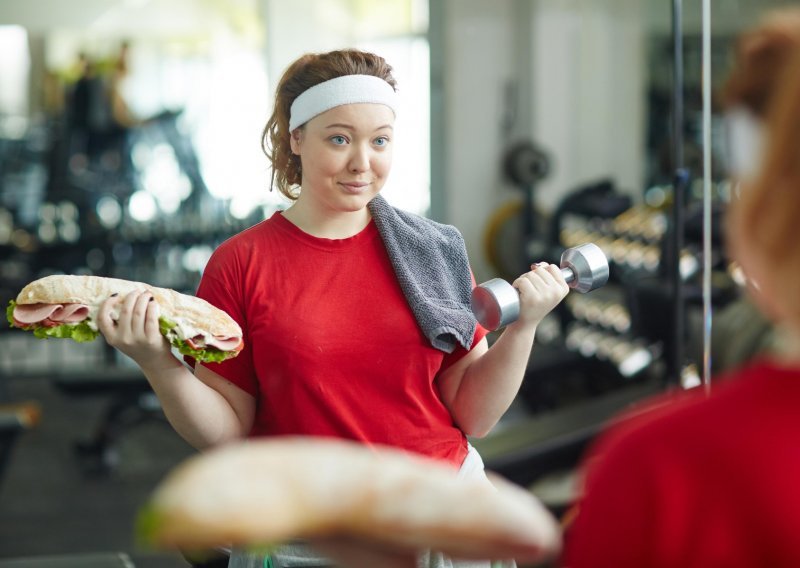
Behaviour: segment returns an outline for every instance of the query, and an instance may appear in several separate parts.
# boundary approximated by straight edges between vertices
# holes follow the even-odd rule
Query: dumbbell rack
[[[611,218],[592,217],[568,213],[560,220],[559,247],[568,248],[587,242],[593,242],[601,248],[609,260],[610,278],[606,286],[584,295],[570,294],[562,305],[561,316],[563,345],[567,350],[593,362],[601,362],[614,368],[622,380],[633,380],[642,375],[663,377],[665,370],[664,360],[666,339],[640,325],[641,313],[632,299],[634,287],[630,283],[650,279],[657,279],[662,267],[662,245],[668,221],[663,211],[643,205],[636,205]],[[691,278],[699,269],[700,263],[695,252],[687,246],[681,253],[681,273],[684,278]]]
[[[565,347],[570,351],[578,353],[582,356],[609,363],[626,379],[635,377],[656,362],[663,352],[663,343],[635,336],[631,329],[631,316],[617,290],[608,289],[584,296],[573,295],[568,298],[566,304],[573,319],[567,326],[564,338]]]
[[[642,204],[634,205],[615,216],[607,218],[567,212],[558,220],[558,247],[567,248],[591,241],[601,248],[609,260],[610,278],[607,285],[584,296],[570,294],[563,305],[561,317],[564,344],[566,348],[590,359],[608,362],[615,366],[623,378],[633,379],[646,369],[667,381],[683,380],[683,375],[692,365],[688,356],[677,377],[668,363],[671,342],[676,341],[672,317],[675,309],[674,300],[670,292],[665,244],[669,240],[667,211],[661,208]],[[679,268],[687,317],[696,319],[700,303],[701,249],[689,225],[686,238],[679,255]],[[716,246],[712,253],[713,286],[712,299],[716,307],[723,306],[735,296],[721,246]],[[689,325],[681,351],[687,346],[690,352],[701,340]]]

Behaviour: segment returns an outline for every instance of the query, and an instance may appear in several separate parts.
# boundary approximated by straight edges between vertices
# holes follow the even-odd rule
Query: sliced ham
[[[222,351],[238,351],[242,349],[243,345],[242,338],[236,337],[222,337],[216,336],[206,342],[208,345],[216,348]]]
[[[18,304],[14,307],[13,316],[17,322],[28,325],[40,322],[49,317],[54,311],[63,306],[48,304],[34,304],[22,305]]]
[[[45,322],[47,319],[58,324],[65,323],[77,323],[84,320],[88,317],[89,307],[85,305],[76,303],[72,304],[41,304],[17,304],[14,309],[13,314],[15,321],[23,325],[31,325]]]
[[[66,304],[53,312],[50,316],[51,320],[62,323],[78,323],[88,318],[89,312],[89,307],[82,304]]]
[[[34,325],[45,327],[55,327],[68,323],[70,324],[79,323],[89,317],[89,306],[82,304],[17,304],[14,308],[14,324],[20,327],[26,327]]]
[[[200,350],[205,348],[205,344],[203,336],[199,335],[193,338],[188,338],[184,341],[193,349]]]
[[[203,336],[200,335],[193,338],[187,338],[186,341],[192,349],[203,349],[206,347],[213,347],[222,351],[238,351],[242,349],[243,345],[242,339],[237,337],[228,337],[216,336],[204,342]]]

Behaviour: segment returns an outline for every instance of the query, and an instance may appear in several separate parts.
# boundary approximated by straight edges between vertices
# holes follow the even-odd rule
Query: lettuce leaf
[[[168,332],[178,325],[165,317],[161,316],[159,318],[159,326],[161,334],[166,337],[168,336]]]
[[[34,327],[33,332],[34,336],[41,339],[54,338],[72,339],[77,342],[87,342],[95,340],[99,335],[99,331],[92,329],[85,320],[76,324],[64,324],[53,327]]]
[[[200,362],[221,362],[236,355],[238,352],[232,352],[222,351],[216,348],[210,346],[200,350],[193,348],[184,340],[179,339],[175,333],[169,332],[178,325],[162,316],[159,319],[159,325],[161,333],[168,339],[173,347],[177,349],[179,353],[189,356]]]
[[[11,300],[7,308],[6,312],[7,320],[11,327],[16,327],[14,321],[13,314],[16,304],[15,300]]]
[[[51,327],[33,325],[23,326],[17,326],[14,321],[13,314],[16,302],[11,299],[6,311],[7,320],[12,327],[19,327],[24,330],[33,332],[34,336],[41,339],[55,338],[70,339],[79,342],[87,342],[92,341],[100,335],[99,331],[90,327],[87,320],[74,324],[67,324]],[[213,347],[208,347],[202,350],[194,349],[184,340],[179,339],[174,332],[169,332],[178,325],[164,317],[159,317],[159,323],[160,331],[181,354],[187,355],[201,362],[220,362],[234,356],[238,353],[222,351]]]
[[[180,353],[187,355],[201,362],[209,362],[218,363],[234,356],[237,352],[222,351],[212,347],[208,347],[203,350],[196,350],[184,342],[180,342],[182,345],[176,345],[176,347]]]
[[[55,338],[71,339],[77,342],[87,342],[92,341],[99,336],[99,331],[93,329],[88,325],[87,320],[77,323],[70,323],[52,327],[40,326],[35,325],[19,326],[22,330],[33,331],[34,336],[40,339]],[[11,300],[6,311],[7,319],[12,327],[18,327],[15,323],[13,316],[14,309],[16,305],[15,301]]]

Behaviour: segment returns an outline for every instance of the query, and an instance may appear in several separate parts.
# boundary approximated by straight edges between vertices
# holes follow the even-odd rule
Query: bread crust
[[[498,477],[490,484],[485,478],[457,479],[455,470],[437,461],[390,448],[369,448],[356,442],[308,437],[283,437],[253,440],[215,449],[180,463],[157,488],[147,509],[152,529],[145,537],[157,546],[168,548],[206,548],[229,544],[247,546],[274,545],[291,539],[338,536],[355,537],[391,547],[411,550],[434,549],[459,558],[516,558],[520,560],[538,560],[555,555],[561,546],[556,521],[530,493]]]
[[[43,304],[80,303],[96,309],[114,293],[122,297],[135,290],[146,290],[150,292],[159,306],[162,316],[173,321],[178,317],[192,326],[206,331],[215,336],[224,337],[242,337],[241,327],[225,312],[198,297],[180,293],[172,289],[156,287],[142,282],[89,275],[51,275],[31,282],[22,289],[15,300],[18,305],[45,303]]]

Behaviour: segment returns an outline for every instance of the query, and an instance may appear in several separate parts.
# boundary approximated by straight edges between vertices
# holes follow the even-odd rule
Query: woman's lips
[[[367,182],[340,182],[340,184],[347,192],[355,194],[364,193],[362,192],[366,191],[370,184]]]

